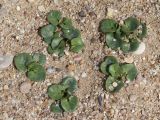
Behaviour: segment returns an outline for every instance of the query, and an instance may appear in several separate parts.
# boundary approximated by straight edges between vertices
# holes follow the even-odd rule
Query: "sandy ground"
[[[0,120],[160,120],[160,0],[63,0],[54,0],[54,2],[49,0],[33,0],[33,2],[28,2],[24,0],[0,0],[0,54],[4,54],[9,53],[14,55],[20,52],[42,52],[47,55],[47,61],[46,68],[52,66],[59,69],[47,76],[45,82],[39,83],[31,83],[32,87],[29,93],[25,94],[21,93],[19,85],[25,81],[30,81],[25,77],[24,73],[20,73],[14,69],[13,64],[7,69],[0,72]],[[137,56],[130,54],[125,55],[120,52],[116,52],[104,47],[104,40],[100,38],[100,34],[98,31],[99,22],[106,17],[108,7],[117,10],[113,17],[118,20],[122,20],[129,16],[136,16],[146,22],[148,27],[148,36],[143,40],[146,44],[146,50],[144,54]],[[52,10],[60,10],[64,16],[70,17],[74,22],[74,24],[79,30],[80,28],[86,47],[82,54],[75,54],[67,52],[67,55],[59,59],[49,55],[46,51],[46,44],[42,42],[41,38],[37,33],[38,28],[46,23],[46,13]],[[132,57],[139,71],[139,75],[135,81],[131,83],[119,92],[115,94],[110,94],[104,91],[102,86],[104,75],[99,72],[98,67],[99,62],[107,55],[113,55],[118,57],[119,61],[123,62],[125,57]],[[50,112],[49,107],[53,101],[49,99],[46,93],[47,87],[48,86],[53,83],[58,83],[65,75],[74,75],[77,79],[79,84],[79,88],[76,93],[79,98],[79,108],[73,113],[55,114]],[[84,12],[84,16],[78,16],[80,11]],[[102,98],[100,107],[98,102],[98,98]],[[82,59],[78,62],[77,62],[77,57]],[[70,64],[71,68],[65,67]]]

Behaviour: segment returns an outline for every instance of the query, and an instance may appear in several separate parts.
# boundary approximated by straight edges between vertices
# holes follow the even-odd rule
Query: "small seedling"
[[[14,63],[15,67],[19,70],[17,71],[26,72],[27,77],[31,80],[33,81],[37,81],[36,82],[45,80],[46,74],[46,72],[43,66],[45,64],[46,60],[46,56],[41,53],[35,53],[31,54],[27,53],[19,53],[21,54],[17,54],[14,58]]]
[[[105,89],[110,92],[116,92],[120,90],[124,85],[126,81],[133,81],[136,77],[138,73],[138,72],[134,64],[122,63],[118,63],[118,62],[116,58],[112,56],[108,56],[108,58],[107,56],[101,64],[100,67],[101,72],[107,75],[108,75],[107,80],[105,82]]]
[[[67,112],[71,112],[75,111],[78,105],[78,99],[75,95],[74,97],[73,94],[77,88],[77,82],[75,78],[69,76],[64,78],[63,78],[61,83],[49,86],[47,91],[48,95],[51,99],[55,100],[55,103],[52,104],[50,108],[52,112],[57,113]]]
[[[147,29],[146,24],[133,17],[129,17],[123,21],[123,24],[117,24],[119,23],[112,19],[105,19],[100,22],[100,31],[106,35],[106,43],[108,47],[114,50],[117,50],[119,48],[125,53],[132,52],[136,51],[138,49],[139,45],[142,41],[144,37],[145,37],[147,33]]]
[[[73,26],[71,19],[64,17],[63,18],[61,12],[56,10],[54,12],[53,10],[48,13],[47,19],[49,23],[49,24],[42,27],[39,32],[41,37],[43,38],[44,42],[45,42],[49,45],[48,46],[47,50],[49,54],[53,54],[53,53],[61,57],[62,56],[64,55],[64,51],[66,47],[66,44],[69,44],[70,48],[70,51],[77,53],[81,51],[82,51],[83,47],[84,49],[84,44],[81,37],[80,31]]]

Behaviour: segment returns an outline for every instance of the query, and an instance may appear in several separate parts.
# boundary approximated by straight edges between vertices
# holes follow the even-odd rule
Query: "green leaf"
[[[105,82],[105,87],[107,91],[112,92],[118,92],[124,85],[124,83],[120,80],[118,80],[113,77],[109,76]],[[115,87],[115,85],[116,85],[116,86]]]
[[[130,51],[131,47],[129,42],[127,42],[123,41],[122,43],[121,41],[121,47],[120,47],[122,51],[126,53]]]
[[[114,77],[116,77],[116,78],[121,76],[121,68],[119,64],[118,63],[114,63],[116,64],[113,64],[109,66],[109,70],[110,74]]]
[[[104,33],[106,33],[115,32],[118,26],[117,22],[115,20],[109,19],[105,19],[101,21],[100,24],[100,31]]]
[[[131,81],[134,80],[138,73],[138,72],[134,64],[123,64],[122,66],[122,70],[125,75],[126,73],[126,78]]]
[[[56,26],[57,24],[58,26],[60,19],[61,21],[61,17],[62,15],[60,11],[55,10],[53,11],[54,10],[50,11],[47,17],[48,22]]]
[[[101,72],[105,74],[108,74],[109,72],[109,66],[112,64],[118,63],[117,59],[115,57],[111,56],[107,56],[103,62],[101,63],[100,68]]]
[[[44,65],[46,62],[46,56],[44,54],[40,53],[33,53],[32,57],[33,59],[33,61],[37,62],[42,65]]]
[[[71,39],[76,38],[80,36],[80,31],[78,29],[72,28],[70,29],[63,29],[63,37],[69,40],[73,40]]]
[[[49,54],[53,54],[54,52],[54,51],[50,45],[47,47],[47,51]]]
[[[62,34],[62,32],[60,31],[58,31],[54,33],[53,38],[60,38]]]
[[[139,25],[139,21],[135,18],[134,17],[130,17],[125,20],[124,21],[124,25],[122,27],[122,31],[126,33],[128,33],[132,32],[137,29]]]
[[[51,46],[53,50],[57,48],[58,47],[60,43],[63,38],[54,38],[52,41]]]
[[[56,54],[60,57],[64,55],[64,51],[65,47],[66,44],[64,40],[62,40],[59,44],[56,49],[52,50],[54,51],[52,52]]]
[[[53,35],[56,29],[56,26],[52,25],[53,24],[49,24],[44,26],[40,29],[40,34],[44,39],[44,41],[48,44],[50,44],[51,40],[53,37]]]
[[[53,104],[55,103],[51,104],[50,108],[51,112],[58,113],[62,113],[63,111],[63,110],[59,104]]]
[[[61,23],[60,22],[60,27],[63,29],[71,29],[73,27],[71,19],[64,17]]]
[[[21,54],[17,54],[14,58],[14,63],[16,68],[20,71],[26,71],[27,70],[27,66],[31,61],[32,63],[32,56],[30,54],[26,53],[19,53]]]
[[[142,28],[141,33],[137,36],[141,39],[144,38],[147,34],[147,27],[145,23],[141,23]]]
[[[75,78],[73,77],[68,76],[62,79],[62,84],[65,85],[69,86],[67,90],[69,94],[72,94],[77,88],[77,82]]]
[[[138,40],[134,39],[133,38],[130,42],[130,52],[133,52],[137,50],[139,46],[140,42]]]
[[[70,96],[69,98],[65,98],[61,99],[61,105],[63,109],[67,112],[71,112],[75,111],[78,105],[78,98],[75,96]]]
[[[120,39],[116,39],[114,38],[114,34],[112,33],[108,34],[106,36],[106,43],[108,47],[115,50],[119,48],[117,47],[120,47],[120,43],[121,43]]]
[[[75,38],[70,41],[70,47],[71,45],[70,49],[72,52],[76,52],[77,53],[81,51],[82,51],[83,47],[84,49],[84,44],[81,38],[79,37],[77,38]]]
[[[40,81],[44,81],[46,76],[46,72],[43,66],[35,62],[34,62],[28,65],[28,67],[27,76],[30,80],[38,82]]]
[[[62,99],[65,93],[65,90],[69,87],[65,85],[52,85],[48,87],[48,91],[47,92],[49,97],[54,100],[58,100]]]

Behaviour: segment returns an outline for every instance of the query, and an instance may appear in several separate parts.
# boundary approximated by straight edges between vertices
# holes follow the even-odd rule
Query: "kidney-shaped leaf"
[[[101,32],[106,33],[115,32],[118,26],[117,22],[115,20],[111,19],[105,19],[101,21],[100,24],[100,30]]]
[[[109,68],[109,65],[116,63],[118,63],[116,58],[112,56],[107,56],[103,62],[101,63],[100,68],[101,72],[105,74],[108,74],[109,73],[109,69],[108,71]]]
[[[48,22],[56,26],[57,24],[58,26],[60,19],[61,21],[61,16],[62,16],[60,11],[55,10],[53,11],[54,10],[50,11],[47,17]]]
[[[139,46],[140,42],[138,40],[134,39],[130,41],[130,52],[133,52],[137,50]]]
[[[123,64],[122,66],[122,70],[124,74],[126,74],[127,79],[132,81],[133,80],[134,80],[138,73],[138,72],[134,64]]]
[[[60,27],[63,29],[71,29],[73,27],[71,19],[64,17],[61,23],[60,22]]]
[[[21,54],[17,54],[14,58],[14,63],[16,68],[20,71],[26,71],[27,70],[27,66],[31,61],[32,63],[32,56],[30,54],[26,53],[19,53]]]
[[[61,105],[63,109],[67,112],[71,112],[75,111],[78,105],[78,98],[75,96],[70,96],[69,98],[65,98],[61,99]]]
[[[60,38],[54,38],[52,41],[51,46],[53,50],[57,48],[63,38],[59,37]]]
[[[34,63],[29,64],[28,67],[27,76],[30,80],[38,82],[41,81],[45,80],[46,74],[46,72],[43,66],[38,63],[32,62]]]
[[[139,21],[135,18],[134,17],[130,17],[125,20],[124,21],[124,25],[122,27],[123,32],[128,33],[132,32],[137,29],[139,25]]]
[[[62,84],[65,85],[70,86],[67,88],[67,92],[70,94],[72,94],[77,88],[77,82],[75,78],[73,77],[68,76],[62,79]]]
[[[73,52],[76,52],[77,53],[81,51],[84,47],[84,44],[81,38],[79,37],[77,38],[75,38],[70,41],[71,48],[69,49]]]
[[[124,83],[120,80],[118,80],[113,77],[109,76],[105,82],[105,87],[107,91],[112,92],[118,92],[124,85]]]
[[[63,37],[69,40],[73,40],[71,39],[76,38],[80,36],[80,31],[78,29],[72,28],[70,29],[63,29]]]
[[[32,57],[33,59],[33,61],[37,62],[42,65],[44,65],[46,62],[46,56],[44,54],[40,53],[33,53]]]
[[[61,108],[60,104],[53,104],[55,103],[51,104],[50,109],[52,112],[57,113],[62,113],[63,111],[62,106]]]
[[[126,53],[130,51],[131,47],[129,42],[127,42],[123,41],[122,43],[121,41],[121,47],[120,47],[122,51]]]
[[[55,100],[59,100],[60,99],[64,96],[65,92],[65,90],[69,87],[65,85],[52,85],[48,87],[48,91],[47,92],[49,97]]]
[[[117,48],[120,47],[120,39],[116,39],[114,38],[114,34],[112,33],[110,33],[106,35],[106,43],[109,48],[117,50],[115,49],[119,49]]]
[[[116,78],[121,76],[121,68],[119,64],[117,63],[110,65],[109,68],[109,72],[113,77],[117,77]]]
[[[56,27],[54,25],[51,24],[43,26],[40,30],[40,34],[44,39],[45,42],[49,44],[50,44],[51,40],[53,37],[54,31],[55,33]]]

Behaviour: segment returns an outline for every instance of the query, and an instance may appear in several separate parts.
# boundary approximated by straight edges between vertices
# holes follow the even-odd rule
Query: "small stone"
[[[112,83],[113,87],[117,87],[118,86],[117,82],[113,82],[113,85]]]
[[[0,70],[6,69],[8,67],[12,64],[13,59],[13,55],[0,55]]]
[[[20,6],[18,6],[16,7],[17,11],[20,11],[21,7],[20,9]]]
[[[74,58],[74,61],[78,62],[82,60],[82,57],[80,55],[76,55]]]
[[[23,82],[20,86],[20,91],[25,94],[30,92],[31,87],[31,83],[29,82]]]
[[[68,72],[69,71],[74,71],[75,69],[75,65],[74,64],[71,64],[67,65]]]
[[[47,73],[50,74],[54,73],[56,70],[53,66],[51,66],[47,68]]]
[[[107,15],[108,17],[112,17],[116,15],[118,12],[117,10],[110,8],[108,8],[107,11]]]
[[[81,11],[77,14],[81,17],[86,17],[86,15],[84,11],[83,10]]]
[[[40,6],[38,6],[38,10],[41,12],[44,12],[45,10],[44,6],[42,5]]]
[[[139,55],[142,54],[145,50],[145,43],[141,42],[137,50],[132,53]]]
[[[29,3],[32,3],[36,0],[28,0]]]
[[[86,72],[83,72],[81,76],[82,78],[86,78],[87,76]]]
[[[129,96],[129,100],[132,102],[136,101],[137,98],[136,95],[132,95],[134,94],[130,95]]]
[[[123,60],[127,63],[133,63],[134,59],[133,61],[133,57],[127,57]]]
[[[4,85],[4,90],[8,90],[9,89],[8,85]]]

